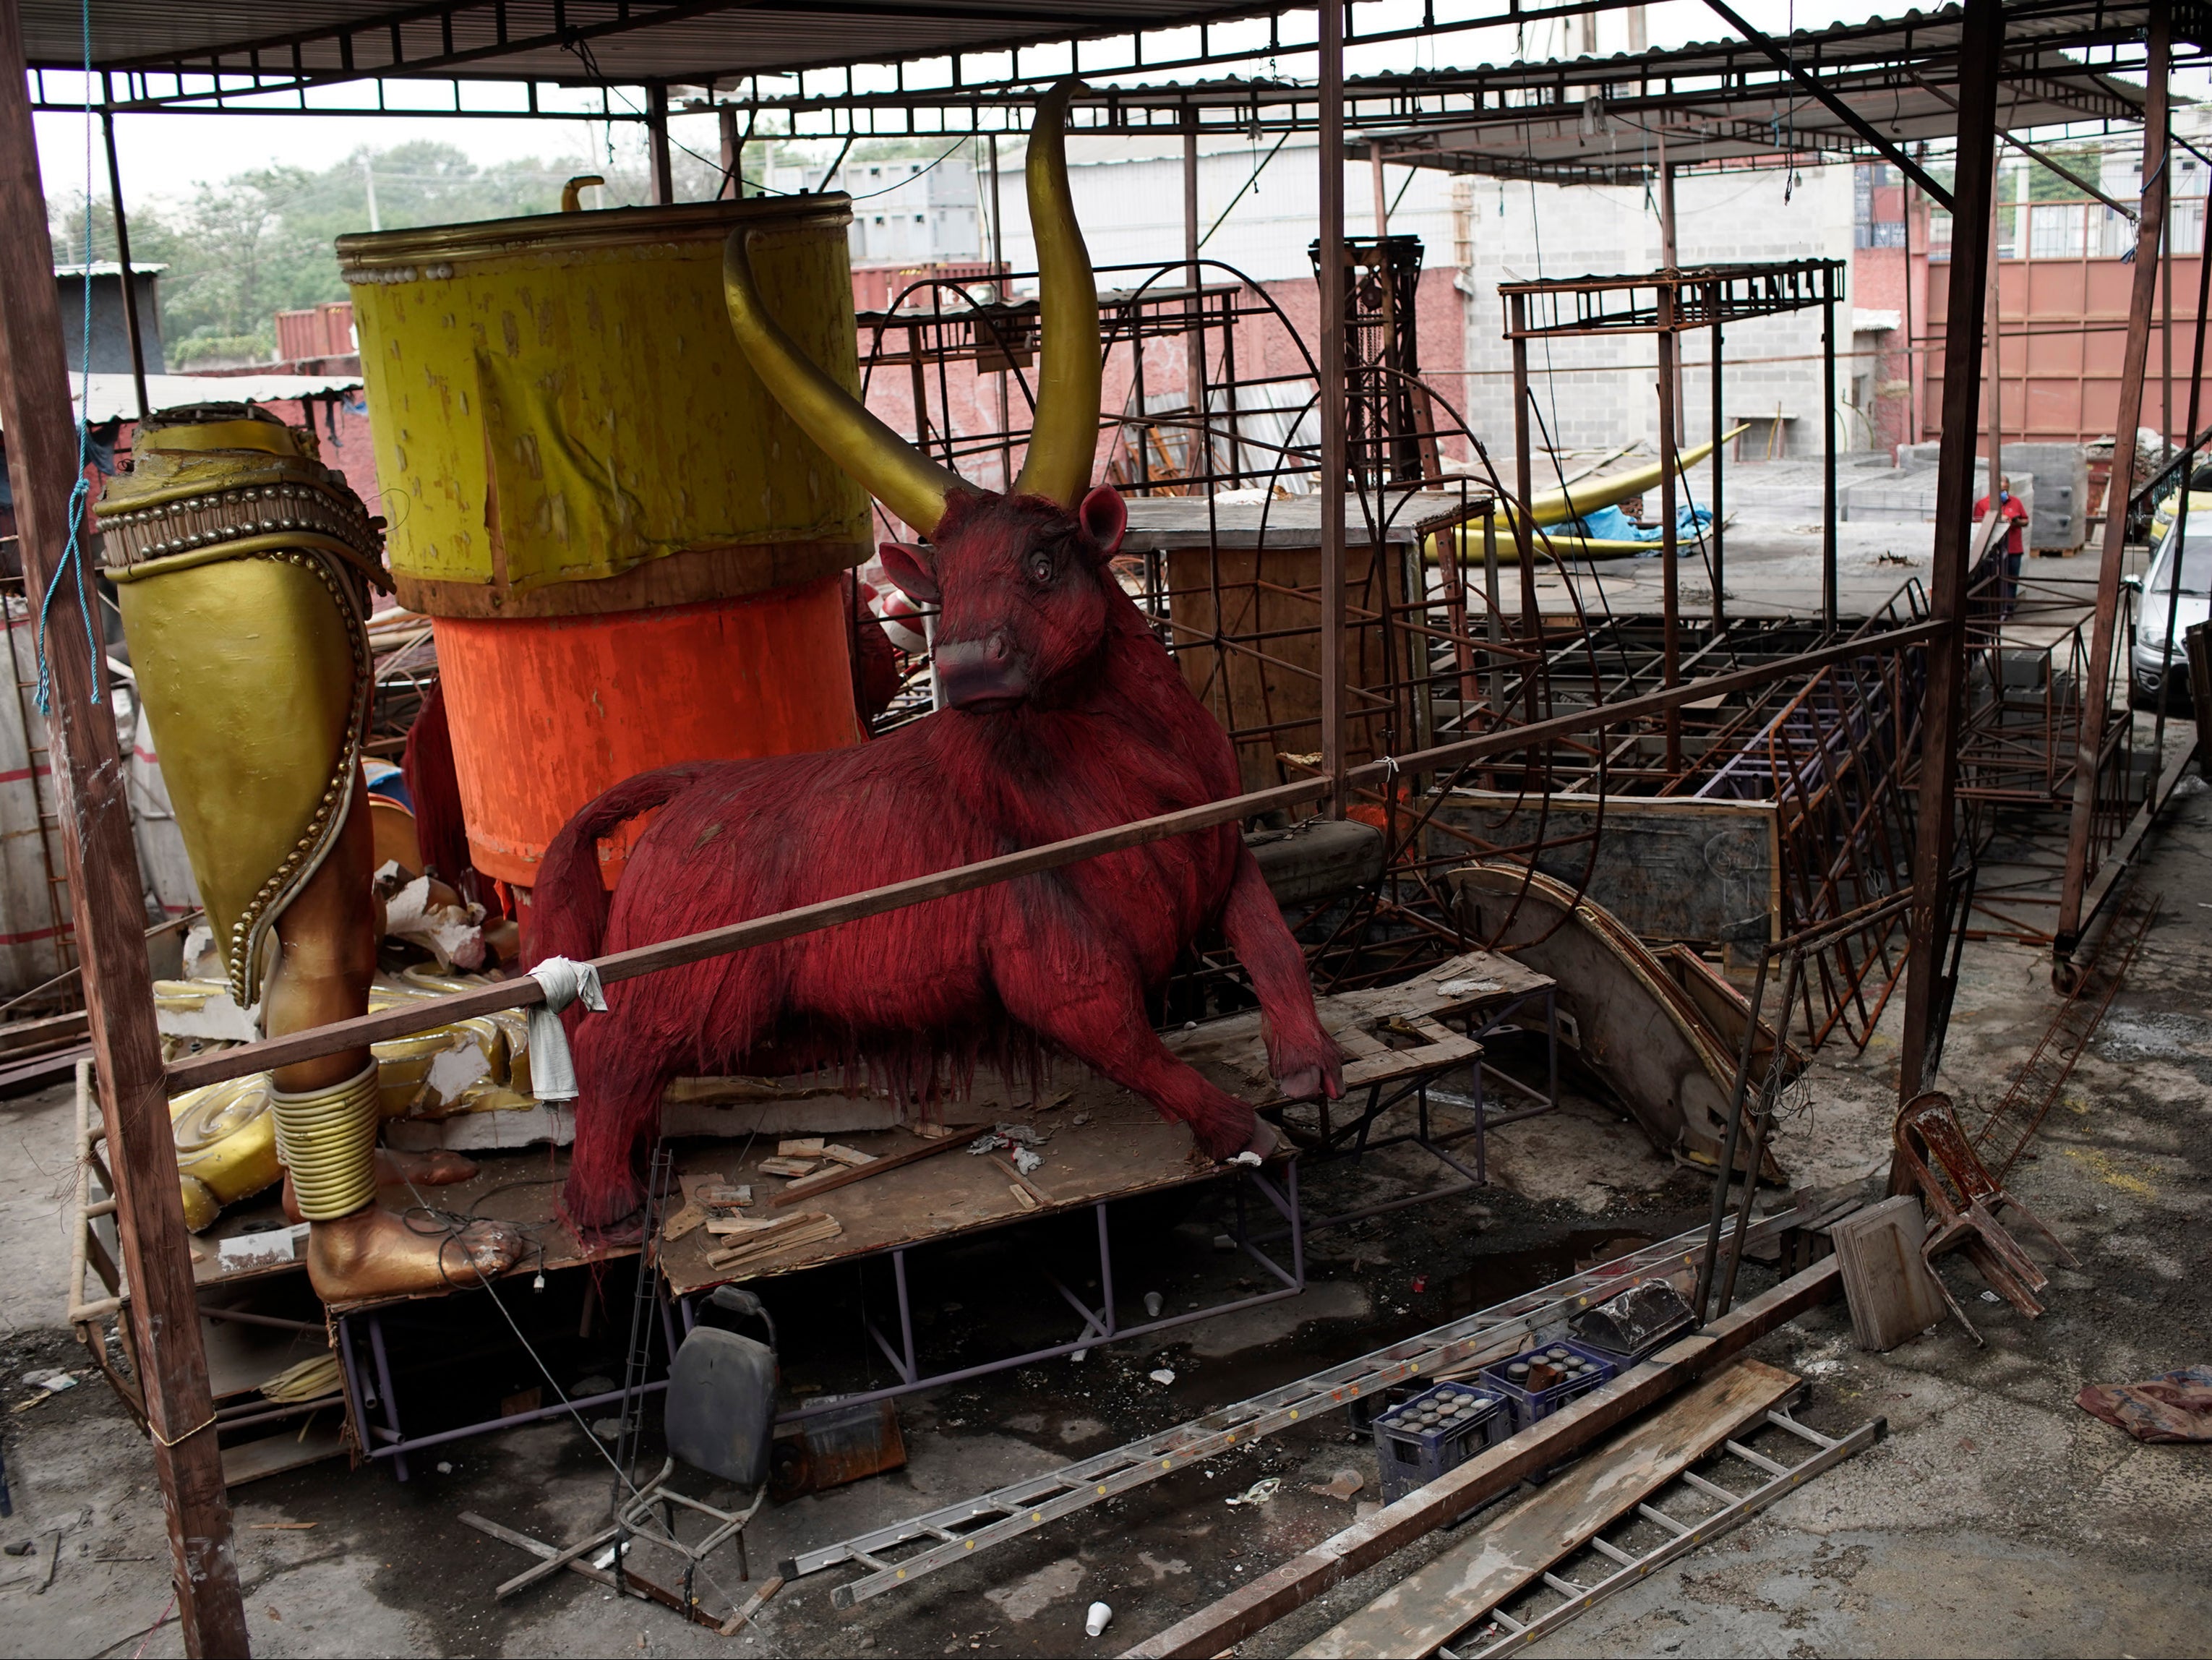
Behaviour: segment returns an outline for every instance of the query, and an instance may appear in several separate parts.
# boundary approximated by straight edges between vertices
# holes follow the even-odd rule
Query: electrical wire
[[[52,672],[46,639],[49,620],[64,573],[72,576],[90,664],[89,702],[96,707],[106,699],[104,654],[99,650],[94,630],[94,607],[87,599],[82,532],[89,488],[86,476],[88,462],[94,247],[93,192],[94,175],[94,108],[90,0],[80,0],[84,100],[85,233],[81,331],[81,390],[84,402],[76,421],[77,453],[76,477],[68,500],[68,534],[62,556],[52,572],[40,607],[36,642],[37,672],[34,700],[41,716],[52,716]],[[125,269],[120,277],[124,304],[135,304],[131,271]]]
[[[620,1487],[634,1500],[641,1496],[640,1490],[582,1417],[580,1409],[570,1401],[534,1345],[530,1341],[491,1282],[482,1282],[482,1287],[562,1407],[566,1409],[588,1443],[615,1473]],[[470,1217],[428,1204],[410,1180],[406,1186],[416,1202],[406,1214],[409,1226],[420,1233],[432,1231],[416,1226],[414,1217],[442,1218],[461,1225],[448,1229],[448,1243],[467,1227],[487,1219]],[[643,1524],[636,1530],[641,1535],[672,1548],[682,1548],[673,1532],[648,1511],[642,1512]],[[695,1564],[696,1572],[724,1602],[735,1605],[736,1599],[717,1582],[703,1563]],[[518,1181],[503,1186],[518,1187],[539,1183]],[[441,1244],[440,1267],[443,1276],[443,1248]]]

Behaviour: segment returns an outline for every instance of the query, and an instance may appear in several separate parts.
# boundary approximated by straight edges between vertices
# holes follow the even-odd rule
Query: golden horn
[[[1068,105],[1081,83],[1071,78],[1055,84],[1039,103],[1026,160],[1026,185],[1040,276],[1042,362],[1031,440],[1014,489],[1046,496],[1073,508],[1091,485],[1103,388],[1097,283],[1073,206],[1066,168],[1064,125]]]
[[[726,302],[738,344],[767,390],[817,446],[894,514],[927,537],[943,517],[948,491],[964,485],[957,475],[928,459],[879,420],[852,394],[805,355],[770,314],[756,284],[746,247],[750,233],[741,226],[725,243],[723,272]]]

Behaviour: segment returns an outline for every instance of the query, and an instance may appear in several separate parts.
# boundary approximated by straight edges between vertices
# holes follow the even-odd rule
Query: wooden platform
[[[763,1135],[739,1143],[687,1140],[678,1145],[675,1161],[679,1177],[716,1177],[755,1190],[749,1217],[824,1212],[842,1226],[836,1237],[756,1258],[732,1274],[709,1268],[705,1257],[729,1243],[697,1231],[668,1245],[663,1261],[673,1291],[684,1295],[731,1280],[773,1278],[819,1265],[1218,1177],[1224,1169],[1195,1151],[1188,1128],[1164,1122],[1144,1100],[1065,1061],[1043,1090],[1006,1091],[987,1078],[959,1110],[956,1134],[970,1140],[991,1121],[1027,1125],[1039,1138],[1042,1164],[1022,1182],[1032,1205],[1016,1198],[1014,1176],[994,1158],[954,1151],[837,1189],[779,1212],[769,1203],[785,1182],[760,1171],[760,1160],[776,1155],[776,1137]],[[1407,1079],[1478,1058],[1480,1047],[1447,1025],[1545,990],[1550,981],[1507,958],[1474,951],[1404,983],[1317,1000],[1322,1022],[1345,1052],[1346,1104],[1370,1085]],[[441,1211],[506,1221],[522,1228],[533,1245],[515,1273],[533,1274],[635,1255],[636,1246],[586,1248],[556,1215],[569,1161],[567,1149],[540,1148],[477,1156],[479,1173],[469,1182],[421,1191],[421,1200]],[[1267,1068],[1256,1011],[1167,1034],[1167,1045],[1218,1085],[1267,1112],[1281,1106]],[[195,1242],[195,1275],[203,1288],[305,1271],[303,1262],[226,1269],[220,1243],[282,1218],[273,1201],[234,1210]],[[900,1129],[838,1135],[842,1143],[878,1157],[920,1146],[921,1137]],[[405,1187],[383,1189],[379,1201],[398,1211],[418,1202]],[[330,1305],[332,1315],[353,1314],[397,1298]]]

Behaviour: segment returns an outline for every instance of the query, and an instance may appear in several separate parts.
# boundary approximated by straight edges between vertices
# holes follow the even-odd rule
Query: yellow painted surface
[[[552,583],[608,578],[674,553],[811,539],[866,544],[867,496],[798,429],[763,388],[733,337],[721,289],[721,240],[733,224],[756,225],[752,260],[766,301],[801,350],[841,384],[857,392],[856,342],[842,209],[796,210],[769,202],[615,210],[343,238],[339,252],[353,292],[392,569],[397,577],[496,585],[520,594]]]
[[[211,926],[236,974],[242,959],[231,947],[241,921],[281,909],[264,891],[295,850],[319,838],[317,818],[356,719],[356,617],[316,568],[274,557],[229,559],[117,584],[118,601],[142,696],[161,739],[164,768],[178,824]],[[242,1003],[257,994],[243,980],[237,987]]]
[[[2066,1155],[2083,1166],[2100,1181],[2111,1187],[2136,1197],[2148,1199],[2155,1196],[2154,1189],[2147,1180],[2125,1170],[2112,1156],[2095,1148],[2067,1148]]]

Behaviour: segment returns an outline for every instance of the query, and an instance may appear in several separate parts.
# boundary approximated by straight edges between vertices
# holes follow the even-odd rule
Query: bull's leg
[[[611,1000],[609,1012],[569,1018],[580,1096],[574,1105],[575,1128],[570,1168],[562,1201],[565,1218],[580,1231],[611,1235],[643,1207],[647,1195],[639,1175],[640,1154],[657,1124],[660,1101],[672,1074],[656,1057],[665,1050],[631,1030],[635,989],[629,996]]]
[[[1249,848],[1240,848],[1237,866],[1222,921],[1227,939],[1250,975],[1261,1006],[1263,1036],[1273,1073],[1285,1098],[1339,1098],[1343,1091],[1340,1049],[1318,1020],[1307,964]]]
[[[1219,1089],[1166,1049],[1151,1026],[1143,1006],[1139,982],[1133,969],[1126,974],[1071,972],[1066,964],[1048,962],[1042,953],[1024,952],[1011,962],[1002,959],[994,965],[1000,998],[1012,1015],[1049,1043],[1117,1084],[1146,1098],[1164,1117],[1189,1124],[1199,1146],[1214,1158],[1227,1158],[1259,1140],[1272,1147],[1274,1140],[1257,1122],[1251,1105]]]

